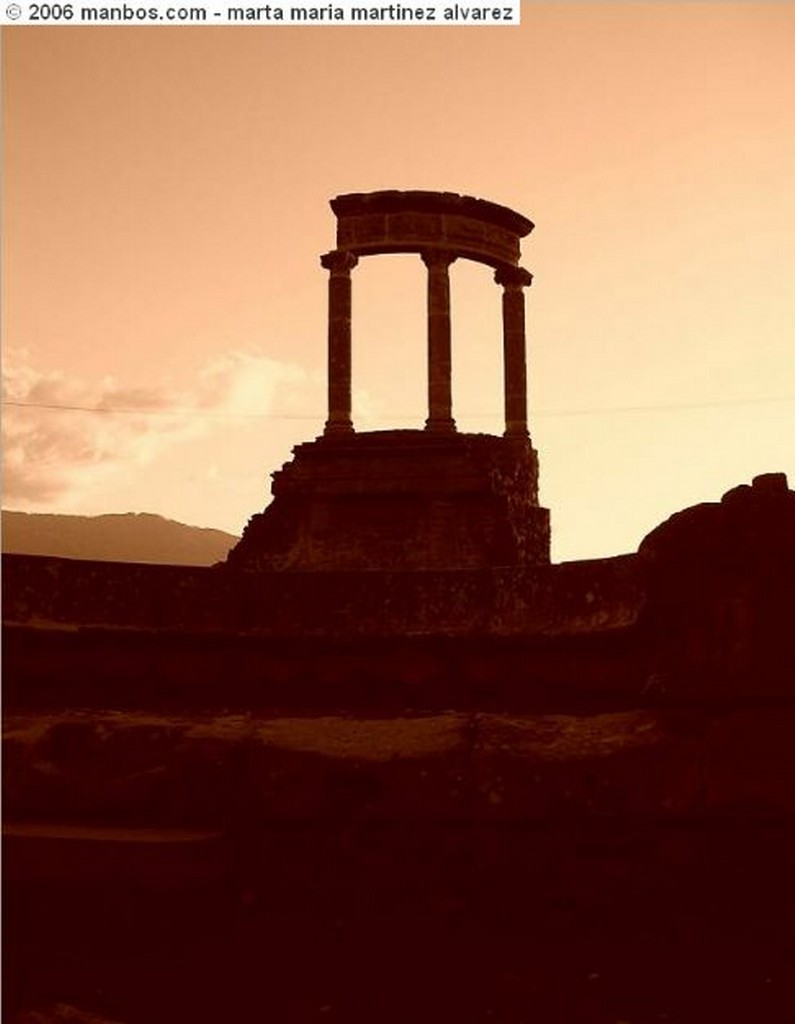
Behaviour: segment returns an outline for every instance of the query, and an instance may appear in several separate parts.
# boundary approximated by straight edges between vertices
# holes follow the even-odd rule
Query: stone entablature
[[[338,196],[330,204],[338,219],[337,247],[359,256],[397,252],[422,252],[430,247],[453,250],[461,257],[479,261],[498,269],[505,264],[517,264],[520,257],[520,239],[530,233],[534,226],[527,218],[503,206],[484,200],[448,192],[412,191],[383,191],[367,194],[356,193]]]

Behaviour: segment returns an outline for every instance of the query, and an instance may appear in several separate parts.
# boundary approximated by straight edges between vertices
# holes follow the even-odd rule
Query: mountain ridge
[[[230,549],[239,540],[237,536],[213,528],[190,526],[154,513],[140,512],[112,513],[95,516],[85,516],[49,513],[31,513],[2,509],[2,552],[10,554],[26,554],[106,561],[138,562],[158,564],[205,566],[224,560]]]

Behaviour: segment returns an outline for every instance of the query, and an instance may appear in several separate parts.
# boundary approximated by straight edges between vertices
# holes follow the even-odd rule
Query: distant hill
[[[189,565],[209,565],[225,559],[229,550],[240,538],[219,530],[189,526],[152,514],[140,513],[110,514],[93,517],[51,514],[33,514],[2,510],[2,549],[4,553],[20,553],[97,560]]]

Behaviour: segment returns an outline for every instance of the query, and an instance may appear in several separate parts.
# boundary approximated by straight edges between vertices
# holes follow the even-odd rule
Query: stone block
[[[477,716],[473,774],[476,813],[481,819],[528,822],[568,822],[592,819],[669,817],[691,814],[699,809],[701,780],[698,742],[675,734],[658,712],[640,710],[590,715]]]
[[[16,719],[7,724],[6,759],[12,774],[6,781],[6,812],[13,817],[136,825],[211,826],[234,832],[257,822],[376,821],[425,819],[444,820],[462,817],[468,806],[468,761],[469,729],[467,716],[456,714],[375,719],[340,716],[259,718],[242,715],[180,717],[163,715],[72,713]]]
[[[341,716],[263,721],[256,726],[251,779],[255,791],[252,795],[262,817],[279,820],[448,820],[462,817],[468,808],[467,768],[469,733],[466,715],[452,715],[383,719],[356,719]]]
[[[386,239],[390,245],[440,244],[442,240],[442,228],[443,220],[441,215],[427,212],[407,212],[391,214],[386,218]]]

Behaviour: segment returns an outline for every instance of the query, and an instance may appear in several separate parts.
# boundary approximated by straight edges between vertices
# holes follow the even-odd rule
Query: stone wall
[[[514,636],[578,634],[626,626],[637,620],[645,595],[642,566],[635,556],[521,569],[358,572],[236,572],[228,567],[192,568],[82,561],[39,556],[5,555],[2,561],[4,584],[4,622],[16,625],[102,626],[129,629],[187,630],[282,636]]]
[[[789,700],[795,690],[795,656],[789,630],[795,599],[795,497],[782,478],[770,475],[729,493],[721,503],[700,506],[673,517],[646,538],[638,555],[587,562],[500,569],[381,572],[243,572],[226,565],[205,569],[99,563],[7,555],[3,563],[6,634],[6,701],[69,707],[70,693],[99,706],[106,691],[128,709],[169,699],[207,707],[495,709],[650,706],[707,700],[726,704],[763,699]]]
[[[5,700],[12,706],[106,706],[107,695],[124,708],[173,706],[204,707],[336,709],[465,708],[590,705],[596,700],[624,702],[643,685],[633,630],[644,600],[638,560],[632,557],[523,570],[410,573],[239,573],[225,567],[195,569],[83,562],[24,556],[6,556]]]

